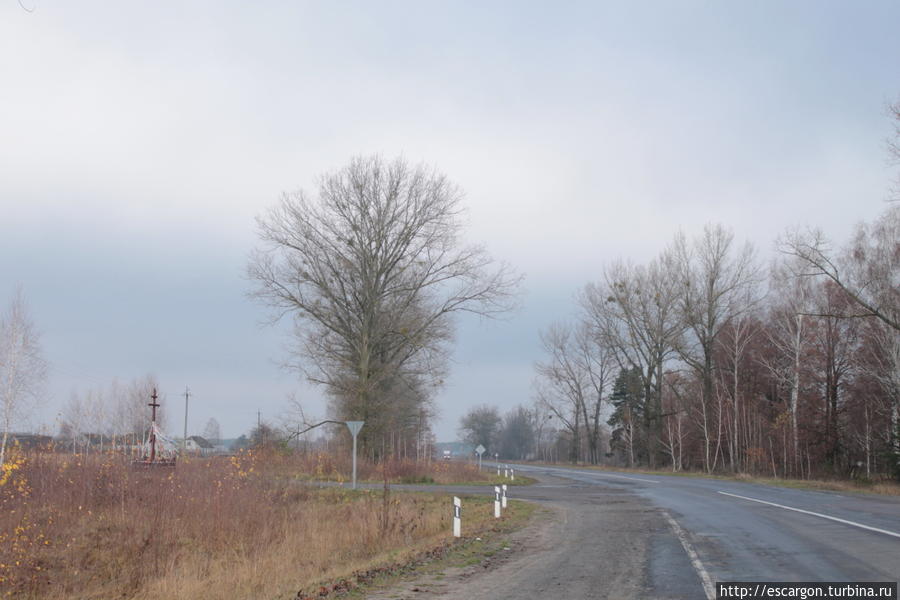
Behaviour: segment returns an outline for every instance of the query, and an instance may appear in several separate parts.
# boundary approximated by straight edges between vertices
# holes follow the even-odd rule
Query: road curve
[[[702,564],[713,580],[807,581],[896,581],[900,574],[900,497],[804,490],[697,477],[662,476],[573,469],[520,466],[520,471],[561,475],[580,482],[626,489],[667,512],[686,533]]]
[[[545,504],[551,512],[520,542],[526,552],[493,570],[465,580],[465,589],[447,583],[434,589],[430,597],[455,598],[462,592],[471,600],[505,598],[715,598],[712,587],[716,581],[897,581],[900,576],[900,498],[853,493],[812,491],[706,478],[638,474],[559,467],[516,465],[516,471],[537,478],[536,485],[510,487],[510,496]],[[490,488],[454,488],[461,493],[490,494]]]

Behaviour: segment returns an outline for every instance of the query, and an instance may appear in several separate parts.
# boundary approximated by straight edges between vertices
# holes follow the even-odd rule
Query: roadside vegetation
[[[386,480],[389,484],[437,484],[441,485],[458,484],[472,484],[513,483],[502,476],[497,477],[495,470],[485,467],[480,471],[476,465],[469,462],[456,460],[421,460],[388,458],[377,463],[362,457],[357,464],[357,480],[361,482],[382,483]],[[305,480],[349,482],[351,478],[351,458],[348,451],[338,455],[324,452],[275,453],[274,466],[282,476]]]
[[[0,593],[3,597],[31,599],[54,597],[91,598],[297,598],[299,591],[347,589],[369,580],[385,564],[399,567],[420,554],[451,544],[451,508],[446,495],[397,493],[387,489],[352,491],[342,487],[310,487],[284,475],[292,469],[289,456],[251,450],[229,457],[184,459],[173,469],[162,468],[134,470],[124,456],[109,454],[78,455],[47,452],[23,452],[12,448],[0,480]],[[464,500],[466,536],[495,527],[488,497]],[[443,467],[437,477],[454,478],[452,463]],[[321,460],[323,474],[331,467]]]

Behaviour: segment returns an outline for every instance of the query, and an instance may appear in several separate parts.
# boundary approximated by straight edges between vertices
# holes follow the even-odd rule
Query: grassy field
[[[234,457],[182,460],[176,469],[133,470],[122,457],[110,455],[77,456],[51,453],[14,454],[0,475],[0,596],[30,599],[54,597],[94,599],[119,598],[153,599],[190,598],[297,598],[299,590],[325,590],[323,582],[344,581],[338,588],[350,588],[367,579],[359,573],[377,572],[381,565],[398,565],[451,544],[451,507],[447,495],[348,490],[340,488],[320,489],[298,483],[295,475],[300,472],[294,457],[247,452]],[[496,527],[488,497],[465,499],[465,536]],[[437,481],[469,480],[471,473],[443,465],[429,477]],[[315,459],[325,470],[326,456]]]
[[[496,474],[496,470],[484,466],[480,472],[474,463],[457,460],[441,460],[417,461],[409,459],[376,463],[360,459],[357,466],[357,478],[359,482],[380,483],[386,479],[391,484],[424,484],[449,485],[454,484],[477,485],[530,485],[536,480],[517,474],[515,480]],[[348,457],[324,453],[312,453],[294,456],[282,455],[273,466],[284,476],[302,480],[331,481],[344,483],[350,481],[351,465]]]

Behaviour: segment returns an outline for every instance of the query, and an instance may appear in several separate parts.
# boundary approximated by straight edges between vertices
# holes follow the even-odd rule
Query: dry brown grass
[[[376,463],[363,459],[358,459],[357,474],[358,481],[381,482],[387,477],[388,483],[419,484],[486,484],[495,480],[489,469],[480,472],[474,464],[462,461],[395,459]],[[279,454],[277,460],[277,470],[287,476],[325,481],[345,482],[350,480],[350,475],[352,470],[350,457],[343,451],[338,457],[333,454],[319,452],[306,454]]]
[[[756,483],[801,489],[809,489],[831,491],[854,492],[860,492],[884,495],[900,496],[900,483],[888,480],[833,480],[813,479],[776,479],[769,477],[762,477],[746,474],[737,474],[729,478]]]
[[[43,453],[16,456],[0,484],[0,594],[18,598],[134,598],[141,599],[202,598],[293,598],[299,589],[351,573],[449,540],[451,512],[446,497],[372,492],[309,488],[279,474],[294,470],[287,456],[260,456],[251,452],[228,458],[185,460],[176,469],[134,470],[121,457],[105,455],[79,456]],[[485,505],[484,515],[469,514],[469,528],[488,521],[490,509]]]

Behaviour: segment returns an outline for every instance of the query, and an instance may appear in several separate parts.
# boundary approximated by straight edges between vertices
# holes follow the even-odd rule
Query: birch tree
[[[789,231],[779,239],[779,250],[785,254],[797,258],[803,268],[797,276],[809,278],[825,278],[840,287],[853,301],[846,313],[832,316],[845,317],[874,317],[893,329],[900,331],[900,204],[891,204],[874,223],[859,223],[850,244],[841,252],[836,252],[822,231],[817,229]]]
[[[715,360],[720,333],[730,320],[753,308],[756,299],[747,293],[761,282],[754,249],[749,243],[736,250],[733,233],[720,225],[707,225],[702,234],[689,244],[683,235],[676,236],[672,249],[678,284],[678,311],[684,326],[684,334],[677,345],[679,357],[696,372],[701,384],[700,400],[704,418],[711,413],[714,396],[716,400],[716,447],[713,458],[709,460],[711,436],[705,435],[707,470],[712,471],[718,458],[725,414],[721,393],[715,393]],[[735,466],[734,448],[732,444],[731,466]]]
[[[799,399],[804,371],[803,358],[808,345],[810,305],[813,289],[811,281],[797,276],[797,269],[803,266],[797,258],[786,260],[774,265],[771,274],[773,290],[779,290],[778,294],[772,297],[768,318],[767,338],[776,351],[762,361],[776,381],[788,390],[787,406],[790,435],[790,444],[785,445],[785,472],[788,464],[796,471],[800,462],[799,427]]]
[[[14,295],[5,313],[0,320],[0,409],[2,413],[3,434],[0,443],[0,466],[5,463],[8,440],[12,427],[32,403],[38,399],[46,378],[47,364],[43,356],[40,344],[40,337],[28,312],[23,293],[20,288]]]

